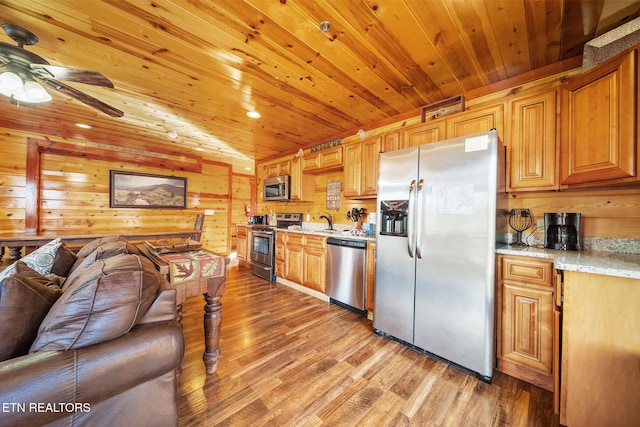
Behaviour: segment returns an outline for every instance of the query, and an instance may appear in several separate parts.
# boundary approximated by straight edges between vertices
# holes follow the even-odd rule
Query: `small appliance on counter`
[[[581,213],[544,213],[545,239],[545,248],[560,250],[567,250],[578,251],[582,250],[580,238],[580,227]]]
[[[252,215],[248,217],[248,224],[255,225],[268,225],[269,215],[264,214],[266,215]]]

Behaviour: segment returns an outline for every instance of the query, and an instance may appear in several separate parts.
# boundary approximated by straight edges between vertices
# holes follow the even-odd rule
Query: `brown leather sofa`
[[[177,393],[177,375],[184,352],[181,324],[176,320],[175,291],[155,270],[152,263],[137,251],[135,247],[116,235],[87,244],[75,255],[62,244],[47,256],[55,260],[43,270],[37,260],[27,257],[0,273],[0,381],[0,426],[176,426],[178,422]]]

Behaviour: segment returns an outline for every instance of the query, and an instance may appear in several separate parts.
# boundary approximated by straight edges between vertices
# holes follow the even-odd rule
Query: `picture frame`
[[[187,178],[172,176],[110,170],[110,208],[149,208],[153,209],[164,208],[178,209],[187,208]]]

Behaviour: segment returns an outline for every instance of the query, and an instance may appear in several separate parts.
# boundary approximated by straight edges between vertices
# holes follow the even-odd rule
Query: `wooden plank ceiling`
[[[115,83],[115,90],[75,83],[69,84],[125,112],[122,118],[111,118],[67,96],[54,92],[52,102],[34,107],[17,107],[4,98],[0,99],[0,126],[43,134],[116,144],[142,149],[187,152],[204,149],[208,158],[232,164],[236,173],[253,173],[254,161],[350,134],[393,119],[418,115],[420,106],[479,89],[506,79],[513,79],[572,58],[579,60],[585,42],[639,16],[640,1],[594,0],[232,0],[0,0],[0,21],[22,26],[39,36],[38,44],[26,48],[54,64],[100,71]],[[251,120],[244,114],[249,110],[258,110],[263,117]],[[319,29],[321,21],[329,21],[331,28],[325,33]],[[89,131],[73,126],[77,122],[93,125]],[[0,42],[15,43],[0,32]],[[178,135],[173,141],[166,136],[171,130]]]

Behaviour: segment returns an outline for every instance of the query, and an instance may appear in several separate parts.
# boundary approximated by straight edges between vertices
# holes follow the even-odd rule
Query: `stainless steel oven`
[[[274,266],[275,260],[275,229],[267,226],[254,226],[251,231],[250,254],[250,271],[255,275],[270,281],[275,281],[275,270]]]

